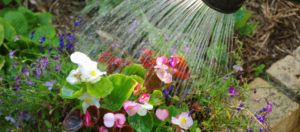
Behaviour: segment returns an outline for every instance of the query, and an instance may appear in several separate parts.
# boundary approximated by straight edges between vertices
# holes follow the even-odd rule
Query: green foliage
[[[107,96],[104,101],[105,103],[104,108],[107,108],[115,111],[120,109],[125,101],[129,99],[132,94],[133,91],[135,86],[136,86],[136,81],[131,78],[131,77],[120,74],[115,74],[108,77],[112,83],[113,85],[113,90],[110,95]]]
[[[243,6],[240,10],[235,13],[235,30],[239,32],[240,34],[244,36],[248,36],[250,37],[256,29],[257,25],[257,24],[253,22],[249,22],[250,17],[251,19],[252,13],[244,7]]]
[[[5,59],[3,55],[2,57],[0,54],[0,72],[3,67],[5,63]]]
[[[110,94],[113,90],[114,89],[113,86],[112,82],[106,77],[102,77],[101,80],[94,84],[88,84],[87,91],[89,94],[97,98],[103,98]]]
[[[4,38],[4,28],[1,24],[0,26],[0,47],[2,45]]]
[[[15,39],[16,33],[15,28],[8,22],[4,19],[0,17],[0,26],[1,24],[4,28],[3,31],[4,35],[4,39],[6,39],[8,41],[13,41]]]
[[[151,95],[151,99],[150,97],[149,103],[153,105],[154,106],[158,106],[164,103],[164,97],[162,93],[162,91],[158,90],[154,90],[152,94]]]
[[[136,75],[142,78],[144,78],[146,73],[146,71],[144,67],[142,65],[138,64],[132,64],[127,66],[123,69],[122,73],[126,75]]]
[[[136,130],[134,131],[141,132],[151,132],[152,128],[153,128],[153,124],[154,124],[152,115],[149,113],[148,112],[146,116],[142,116],[136,115],[128,117],[128,121],[132,128],[133,127]]]
[[[255,76],[258,76],[264,72],[265,66],[264,64],[261,64],[254,69],[255,73]]]

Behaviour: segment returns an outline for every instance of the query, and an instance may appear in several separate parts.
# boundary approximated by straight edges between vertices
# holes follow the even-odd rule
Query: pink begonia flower
[[[164,121],[168,118],[169,114],[169,111],[166,109],[157,109],[156,112],[156,116],[159,120]]]
[[[164,56],[160,57],[159,56],[156,60],[156,64],[159,65],[164,65],[168,63],[168,59]]]
[[[92,121],[90,113],[87,111],[84,116],[84,125],[87,126],[87,127],[92,125]]]
[[[140,105],[139,104],[132,101],[126,101],[123,105],[124,110],[128,113],[129,116],[133,116],[134,115],[139,111],[140,107]]]
[[[115,126],[119,128],[122,128],[124,125],[126,121],[126,118],[124,114],[118,113],[114,115],[115,117]]]
[[[104,122],[104,125],[108,128],[110,128],[114,126],[115,118],[113,113],[106,113],[103,118]]]
[[[98,132],[108,132],[108,129],[106,127],[102,126],[98,128]]]
[[[110,127],[116,126],[118,128],[122,128],[124,125],[126,121],[126,118],[124,114],[119,113],[115,114],[111,113],[106,113],[104,116],[104,125],[108,128],[112,128]]]
[[[171,122],[176,125],[177,125],[181,128],[187,130],[193,125],[193,120],[189,114],[188,112],[182,112],[182,113],[175,118],[176,117],[172,117],[172,118]]]
[[[164,65],[158,65],[158,64],[154,67],[155,69],[155,71],[158,78],[163,82],[167,84],[171,83],[172,81],[172,75],[170,71],[171,71],[168,66],[163,64]]]
[[[138,99],[139,103],[143,103],[143,104],[149,101],[150,99],[150,94],[146,93],[143,93]]]
[[[133,94],[135,96],[137,96],[140,91],[141,87],[141,85],[139,84],[137,85],[136,86],[134,89]]]

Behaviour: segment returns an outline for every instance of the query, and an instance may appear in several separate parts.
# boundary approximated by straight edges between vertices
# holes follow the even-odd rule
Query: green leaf
[[[166,126],[159,126],[158,128],[157,126],[156,132],[173,132],[174,131],[172,127]]]
[[[105,104],[103,107],[113,110],[119,110],[122,106],[125,101],[129,99],[132,94],[133,90],[137,83],[130,77],[120,74],[115,74],[108,77],[112,83],[113,85],[113,90],[110,95],[108,95],[105,99]]]
[[[241,28],[246,25],[246,24],[252,15],[252,13],[244,7],[243,7],[233,15],[235,15],[235,28],[237,29]]]
[[[52,26],[54,25],[45,25],[38,27],[35,31],[35,35],[33,39],[34,41],[38,42],[41,38],[42,37],[46,37],[46,41],[45,43],[49,41],[49,39],[51,39],[55,37],[56,36],[56,32],[54,27]]]
[[[29,29],[32,29],[38,26],[37,25],[38,20],[34,13],[35,12],[33,12],[27,8],[25,7],[19,7],[18,10],[18,12],[21,12],[25,17],[28,22]]]
[[[151,97],[149,103],[153,105],[154,106],[158,106],[164,103],[164,97],[161,91],[159,90],[154,90],[152,94],[151,93]]]
[[[60,94],[62,98],[70,99],[74,99],[80,97],[82,94],[86,92],[86,89],[83,87],[79,89],[78,88],[78,86],[72,85],[66,85],[61,89]],[[76,90],[77,88],[78,90]]]
[[[87,88],[87,92],[91,95],[97,98],[101,98],[105,97],[111,93],[113,89],[113,85],[111,81],[106,77],[102,77],[101,80],[94,84],[89,84]]]
[[[42,25],[51,25],[52,23],[52,15],[50,13],[46,12],[38,12],[40,13],[36,13],[35,16],[37,17],[38,21],[39,24]]]
[[[147,115],[145,116],[140,116],[136,114],[136,115],[128,117],[128,121],[131,127],[132,127],[136,130],[134,131],[141,132],[151,132],[151,131],[153,127],[153,116],[152,118],[151,114],[147,113]]]
[[[135,75],[139,76],[143,78],[145,77],[146,71],[144,67],[142,65],[138,64],[132,64],[127,66],[123,69],[122,73],[126,75]]]
[[[5,18],[15,29],[17,33],[26,36],[24,35],[28,35],[28,23],[24,15],[21,13],[17,11],[11,11],[7,12],[4,16],[4,20]]]
[[[5,63],[5,57],[4,56],[0,56],[0,71],[2,69]]]
[[[14,28],[9,22],[4,19],[0,17],[0,24],[3,25],[4,31],[4,38],[8,40],[9,41],[14,41],[16,34],[16,32]]]
[[[4,32],[4,26],[3,28],[2,24],[0,24],[0,46],[1,46],[4,40],[4,35],[5,37]]]
[[[4,5],[6,5],[10,4],[13,0],[3,0]]]

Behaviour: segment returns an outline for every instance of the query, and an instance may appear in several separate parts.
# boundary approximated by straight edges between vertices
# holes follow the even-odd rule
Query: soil
[[[265,1],[257,0],[247,0],[245,4],[247,9],[251,11],[253,15],[250,20],[258,24],[258,26],[252,37],[238,37],[238,40],[242,42],[243,44],[242,54],[243,66],[245,70],[245,76],[248,81],[254,79],[254,69],[261,64],[263,64],[266,66],[265,70],[278,60],[283,58],[287,55],[292,53],[296,48],[300,46],[300,3],[294,3],[289,1],[279,0],[263,0]]]

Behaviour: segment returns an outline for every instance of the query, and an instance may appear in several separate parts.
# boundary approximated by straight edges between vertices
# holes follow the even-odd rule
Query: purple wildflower
[[[16,120],[11,116],[7,116],[6,115],[5,120],[13,124],[17,123],[16,122]]]
[[[174,88],[174,86],[172,85],[167,89],[165,89],[162,91],[164,95],[166,100],[168,100],[171,96],[170,95]]]
[[[35,32],[33,30],[30,35],[30,39],[33,40]]]
[[[232,86],[230,86],[228,90],[230,97],[233,97],[237,95],[236,89]]]
[[[40,66],[37,66],[35,71],[37,78],[41,78],[40,77],[42,73],[42,71],[40,67]]]
[[[34,83],[28,79],[26,79],[25,82],[26,85],[30,86],[34,86]]]
[[[53,87],[56,82],[57,81],[52,81],[54,80],[46,82],[44,84],[47,88],[48,86],[48,90],[52,90]]]
[[[62,34],[60,35],[59,36],[59,48],[60,50],[63,49],[64,45],[64,35]]]
[[[265,115],[261,115],[255,114],[256,119],[260,122],[263,123],[265,122]]]
[[[45,38],[44,36],[40,38],[39,43],[39,44],[43,44],[46,40],[46,36]]]
[[[74,23],[74,27],[79,27],[81,24],[83,20],[84,19],[80,16],[79,15]]]
[[[39,61],[40,63],[41,68],[43,69],[47,67],[49,63],[49,61],[47,57],[41,57]]]
[[[56,64],[55,66],[55,70],[56,72],[60,72],[61,68],[61,64]]]
[[[239,113],[244,106],[244,103],[240,101],[239,102],[239,107],[238,105],[237,110]]]
[[[20,76],[16,76],[15,79],[15,90],[18,91],[20,90]]]
[[[27,67],[25,66],[23,66],[22,69],[22,74],[26,76],[29,76],[29,72]]]
[[[178,63],[176,59],[173,57],[175,56],[171,56],[169,60],[169,64],[173,69],[177,63]]]
[[[18,116],[18,117],[20,120],[24,120],[28,121],[30,118],[30,117],[29,113],[25,111],[21,111]]]
[[[13,50],[9,51],[9,56],[11,59],[15,56],[16,50]]]

